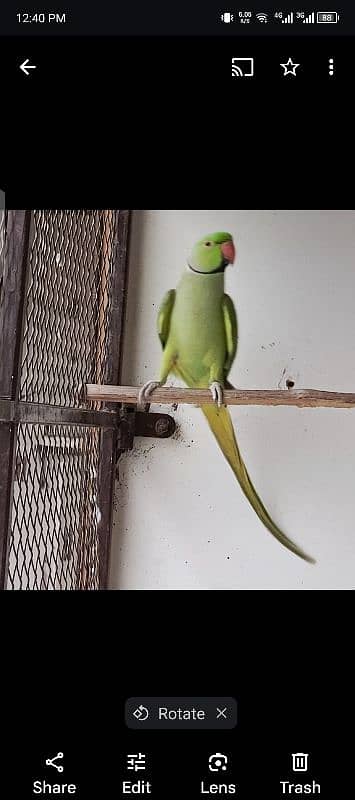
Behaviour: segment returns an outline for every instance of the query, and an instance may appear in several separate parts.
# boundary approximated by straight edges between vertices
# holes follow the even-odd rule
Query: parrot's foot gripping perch
[[[154,390],[162,385],[160,381],[148,381],[141,387],[138,395],[137,406],[137,410],[144,410],[146,405],[150,403],[150,396]]]
[[[210,385],[209,387],[212,397],[214,401],[218,406],[219,408],[222,406],[223,402],[223,385],[217,381],[213,381]]]

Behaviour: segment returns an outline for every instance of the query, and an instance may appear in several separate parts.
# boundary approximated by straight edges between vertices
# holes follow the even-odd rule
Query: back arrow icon
[[[36,65],[32,65],[29,63],[29,59],[26,59],[20,66],[20,68],[24,73],[27,77],[30,73],[29,70],[37,68],[36,67]]]

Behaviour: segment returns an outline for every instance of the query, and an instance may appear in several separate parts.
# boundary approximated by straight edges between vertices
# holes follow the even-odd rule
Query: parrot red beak
[[[236,254],[235,248],[233,243],[230,239],[229,241],[225,242],[221,245],[221,251],[223,255],[223,257],[229,262],[227,263],[233,264],[235,260]]]

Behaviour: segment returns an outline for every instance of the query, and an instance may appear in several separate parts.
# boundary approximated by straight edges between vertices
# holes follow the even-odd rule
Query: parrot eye
[[[212,246],[212,242],[205,242],[205,246],[208,247]]]

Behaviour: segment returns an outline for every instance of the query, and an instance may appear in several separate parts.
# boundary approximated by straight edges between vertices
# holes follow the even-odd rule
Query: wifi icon
[[[268,21],[268,14],[264,13],[257,13],[256,16],[259,22],[263,23],[267,23]]]

